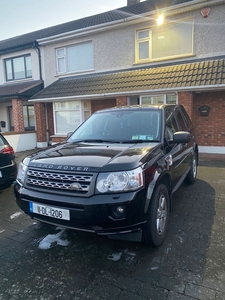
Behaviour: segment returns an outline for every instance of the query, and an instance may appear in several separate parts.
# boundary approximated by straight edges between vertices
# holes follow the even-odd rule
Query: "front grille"
[[[26,184],[30,186],[56,190],[55,189],[61,190],[74,191],[82,193],[88,193],[93,176],[93,174],[81,174],[61,173],[47,172],[36,170],[29,169],[27,173]]]

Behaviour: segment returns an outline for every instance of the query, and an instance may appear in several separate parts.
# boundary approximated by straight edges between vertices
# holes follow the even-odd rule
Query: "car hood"
[[[161,144],[154,142],[147,142],[131,144],[107,143],[68,143],[58,144],[44,150],[41,150],[33,154],[26,157],[23,162],[27,165],[38,168],[51,169],[66,170],[70,171],[74,170],[99,172],[100,171],[107,171],[126,170],[133,169],[144,164],[144,163],[157,154]]]

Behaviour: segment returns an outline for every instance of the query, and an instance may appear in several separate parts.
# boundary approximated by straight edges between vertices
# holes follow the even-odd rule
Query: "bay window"
[[[90,116],[91,112],[91,106],[89,101],[70,101],[66,102],[55,102],[53,106],[54,110],[54,118],[55,130],[55,134],[66,134],[73,131],[85,120]]]

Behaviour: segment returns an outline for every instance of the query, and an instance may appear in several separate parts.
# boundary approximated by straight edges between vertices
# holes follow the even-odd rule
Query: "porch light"
[[[156,20],[158,25],[162,25],[164,22],[164,15],[162,14],[160,14]]]

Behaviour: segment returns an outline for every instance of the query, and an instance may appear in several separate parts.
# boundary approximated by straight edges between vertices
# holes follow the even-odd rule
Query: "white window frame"
[[[177,94],[171,93],[169,94],[158,94],[148,95],[144,95],[140,96],[140,104],[143,104],[143,100],[145,98],[149,98],[150,102],[149,100],[149,103],[144,103],[144,104],[148,105],[146,104],[158,104],[154,102],[153,103],[153,98],[156,97],[162,97],[163,101],[163,103],[157,103],[160,104],[170,104],[167,101],[167,96],[174,96],[176,99],[176,105],[178,102],[178,98]]]
[[[56,55],[57,69],[57,73],[65,73],[66,71],[66,57],[65,52],[66,54],[66,48],[64,47],[62,48],[60,48],[56,49]],[[63,59],[64,61],[64,71],[60,71],[59,68],[59,60],[60,60]],[[65,53],[61,54],[57,54],[60,52],[58,51],[62,51]]]
[[[56,70],[57,74],[76,73],[92,70],[94,69],[94,57],[93,48],[93,44],[92,40],[89,40],[84,42],[72,44],[62,47],[55,49],[56,63]],[[67,49],[71,47],[81,46],[86,44],[91,44],[92,46],[92,60],[91,64],[92,64],[89,68],[79,69],[74,69],[76,70],[69,71],[68,60],[69,59],[68,56]],[[58,68],[60,68],[59,60],[62,59],[64,60],[64,67],[62,71]],[[61,51],[65,52],[62,54],[57,54]],[[85,56],[84,59],[85,61]]]
[[[154,31],[158,30],[158,27],[147,28],[143,28],[136,31],[135,46],[135,62],[138,63],[144,63],[152,61],[157,61],[175,58],[184,57],[188,56],[193,55],[194,39],[194,23],[193,19],[185,19],[174,22],[171,22],[164,25],[162,25],[162,31],[164,26],[165,29],[169,26],[179,26],[180,23],[188,22],[191,26],[191,36],[192,34],[191,43],[192,43],[190,52],[178,54],[174,54],[169,56],[164,56],[157,58],[153,58],[153,46],[154,48],[153,41],[153,35]],[[149,56],[148,58],[140,59],[139,46],[142,42],[148,42],[148,48]],[[148,37],[141,39],[139,39],[139,34],[144,31],[148,31]]]
[[[85,121],[85,112],[87,112],[90,117],[91,113],[91,105],[90,101],[81,101],[74,100],[70,101],[61,102],[59,103],[64,103],[75,102],[73,103],[79,104],[79,109],[71,109],[67,108],[63,109],[56,109],[55,104],[60,102],[53,102],[53,111],[54,129],[54,134],[57,135],[65,135],[69,132],[60,131],[59,129],[57,132],[57,124],[56,113],[61,111],[62,112],[69,112],[73,111],[75,112],[79,112],[80,123],[79,123],[77,127],[83,122]],[[73,131],[77,128],[73,127],[69,131]],[[85,103],[86,103],[90,106],[89,107],[85,107]]]

